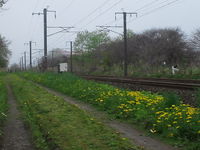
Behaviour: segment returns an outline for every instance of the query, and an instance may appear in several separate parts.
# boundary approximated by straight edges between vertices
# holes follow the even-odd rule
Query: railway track
[[[119,83],[130,84],[143,85],[155,87],[159,87],[170,88],[186,90],[196,90],[194,89],[200,88],[200,80],[192,80],[176,79],[172,79],[162,78],[164,79],[158,78],[125,78],[121,77],[107,76],[90,76],[84,75],[80,76],[85,79],[98,81],[107,82]]]

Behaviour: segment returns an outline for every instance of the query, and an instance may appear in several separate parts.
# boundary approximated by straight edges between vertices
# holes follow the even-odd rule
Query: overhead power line
[[[131,20],[127,23],[130,23],[138,19],[153,13],[163,8],[173,4],[177,2],[177,1],[181,1],[179,0],[175,0],[173,1],[172,1],[166,4],[159,7],[153,9],[145,13],[142,13],[144,14],[137,16],[139,17],[134,19],[132,20]],[[166,0],[168,1],[170,0]]]
[[[68,4],[63,10],[58,13],[60,14],[61,12],[61,16],[64,14],[66,14],[62,12],[66,11],[69,7],[70,9],[70,5],[71,7],[72,5],[76,0],[71,0]]]
[[[31,30],[31,26],[33,28],[34,27],[35,29],[36,22],[33,23],[33,17],[32,14],[30,20],[27,33],[26,38],[28,35],[30,39],[32,36],[33,30]],[[34,12],[37,8],[39,4],[39,0],[37,0],[34,7],[32,11]],[[34,25],[33,26],[33,24],[34,24]]]
[[[102,4],[95,9],[86,16],[74,24],[74,26],[81,23],[82,22],[91,16],[98,10],[103,7],[110,1],[112,0],[105,0]]]
[[[155,0],[151,2],[146,4],[140,8],[135,10],[136,11],[138,11],[143,10],[143,9],[152,5],[161,0]]]
[[[101,16],[112,9],[113,8],[123,1],[124,0],[120,0],[118,1],[112,5],[112,6],[108,8],[100,14],[98,15],[85,25],[79,29],[81,30],[85,27],[87,26],[94,21],[99,17]],[[71,35],[72,37],[75,33]],[[61,36],[61,38],[62,38],[62,37]]]
[[[105,0],[103,3],[92,11],[86,16],[74,24],[73,26],[77,26],[76,25],[81,23],[86,20],[91,16],[97,11],[101,8],[105,6],[107,3],[111,1],[112,0]],[[52,45],[56,45],[54,44],[56,43],[65,35],[61,35],[60,37],[55,40],[55,43],[54,41]],[[72,36],[76,33],[74,33],[70,36]],[[123,0],[119,0],[121,1]]]
[[[172,0],[174,1],[167,0],[163,1],[159,0],[154,0],[150,2],[135,10],[136,11],[141,11],[140,15],[137,17],[139,18],[143,17],[152,13],[161,9],[178,1],[180,0]],[[110,10],[123,1],[124,0],[119,0],[113,4],[113,5],[106,9],[101,13],[96,16],[95,16],[89,20],[88,19],[95,14],[96,10],[97,11],[101,8],[105,6],[110,0],[106,0],[99,6],[92,11],[86,16],[80,20],[75,23],[74,25],[76,25],[86,21],[87,20],[88,20],[87,24],[79,28],[81,29],[81,30],[87,26],[91,23],[93,22],[101,16]],[[54,41],[53,44],[54,45],[60,41],[64,35],[62,35]],[[105,25],[110,24],[115,22],[117,21],[112,21],[108,23]],[[131,20],[127,23],[130,23],[137,19],[132,19],[134,20]],[[141,2],[143,0],[138,0],[137,3]],[[145,12],[143,11],[148,10],[150,11]],[[73,34],[71,34],[71,36],[75,35],[75,33]],[[119,21],[118,19],[117,23]],[[163,4],[165,5],[162,5]],[[163,6],[160,6],[161,5]],[[145,13],[142,13],[143,12]]]
[[[157,2],[154,1],[154,3],[152,2],[152,3],[149,3],[149,5],[147,5],[143,8],[142,7],[138,9],[137,11],[141,11],[142,10],[142,11],[150,10],[150,9],[153,9],[156,8],[157,6],[160,6],[167,3],[168,2],[173,0],[165,0],[160,2],[160,3],[156,3],[159,2],[159,0]],[[149,7],[149,6],[152,6],[152,7]],[[153,5],[153,6],[152,6]]]
[[[151,2],[146,4],[141,7],[136,9],[137,10],[133,10],[136,12],[140,12],[138,13],[141,14],[140,11],[144,11],[150,9],[152,9],[148,7],[150,7],[150,6],[154,5],[161,0],[153,0],[155,1],[151,1]],[[116,23],[119,22],[119,18],[116,22],[116,20],[111,21],[107,23],[106,22],[106,26],[108,24]],[[159,6],[167,2],[167,1],[171,1],[170,0],[166,0],[161,2],[157,5],[156,6]],[[141,1],[136,1],[137,3],[142,1],[140,0]],[[156,8],[155,7],[155,5],[154,7],[151,8]],[[132,20],[131,18],[131,20],[130,23]]]
[[[94,21],[99,17],[101,16],[112,9],[113,8],[123,1],[124,0],[120,0],[115,3],[110,7],[105,10],[94,18],[83,27],[82,27],[83,29],[86,25],[87,26]]]

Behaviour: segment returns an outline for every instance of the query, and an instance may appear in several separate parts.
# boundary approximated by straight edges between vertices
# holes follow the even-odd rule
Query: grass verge
[[[32,132],[34,139],[36,145],[38,149],[43,150],[53,149],[66,150],[125,150],[137,150],[139,149],[131,145],[127,139],[121,138],[119,134],[109,128],[105,127],[102,123],[95,119],[91,117],[85,112],[74,106],[67,103],[62,99],[51,94],[42,88],[35,85],[29,82],[25,81],[14,75],[11,75],[8,77],[14,93],[19,104],[25,120]]]
[[[165,94],[166,98],[165,97],[147,92],[127,91],[119,89],[109,85],[84,80],[70,74],[37,73],[23,73],[22,76],[26,78],[46,86],[63,93],[67,95],[94,105],[96,107],[109,113],[118,118],[125,120],[132,121],[136,123],[144,128],[152,134],[161,136],[167,139],[174,141],[174,145],[180,146],[188,150],[193,150],[200,149],[200,109],[192,107],[188,105],[183,104],[178,101],[176,102],[172,99],[177,99],[176,95],[172,95],[168,93]]]
[[[7,117],[8,104],[7,103],[7,90],[4,80],[4,75],[0,74],[0,139],[2,138],[3,132],[3,126],[5,121]],[[1,147],[1,143],[0,141],[0,144]],[[1,141],[2,141],[3,140],[0,140]]]

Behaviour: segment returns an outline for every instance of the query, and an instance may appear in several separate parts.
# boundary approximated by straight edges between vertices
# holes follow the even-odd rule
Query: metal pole
[[[22,72],[24,70],[24,66],[23,57],[22,55]]]
[[[24,69],[26,70],[26,52],[24,52],[24,66],[25,68]]]
[[[128,63],[127,60],[127,31],[126,18],[127,20],[126,15],[127,15],[126,12],[123,12],[123,16],[124,20],[123,18],[124,22],[124,76],[126,77],[128,73],[127,72]]]
[[[47,68],[47,11],[46,7],[43,11],[44,17],[44,64],[45,62],[44,66],[44,70],[48,69]]]
[[[53,61],[54,57],[53,59],[54,56],[53,55],[54,51],[52,49],[52,72],[54,68]]]
[[[72,56],[73,44],[71,40],[70,43],[70,63],[71,67],[70,68],[72,74],[73,71],[73,67],[72,60]]]
[[[20,57],[20,70],[22,70],[22,64],[21,66],[22,62]]]
[[[30,48],[30,67],[32,70],[32,41],[29,42]]]
[[[128,74],[128,60],[127,56],[128,58],[127,49],[127,14],[133,15],[134,14],[135,14],[137,18],[137,13],[133,12],[117,12],[115,13],[115,17],[116,19],[116,15],[119,14],[123,14],[123,20],[124,24],[123,22],[124,26],[123,24],[124,28],[124,76],[126,77]]]
[[[44,15],[44,68],[42,69],[47,70],[48,65],[46,64],[48,64],[47,59],[47,12],[54,12],[55,14],[55,19],[56,17],[56,11],[51,11],[46,9],[48,8],[44,8],[43,11],[43,13],[32,13],[32,15],[37,15],[35,14],[40,15]]]

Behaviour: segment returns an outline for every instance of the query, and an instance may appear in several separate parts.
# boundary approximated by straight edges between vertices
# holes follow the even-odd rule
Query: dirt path
[[[30,139],[28,134],[24,127],[24,126],[21,120],[20,119],[20,114],[18,110],[17,109],[17,105],[15,99],[11,90],[10,86],[7,86],[8,92],[8,98],[9,110],[8,117],[7,121],[5,125],[4,134],[3,146],[2,150],[34,150],[34,149],[29,139]]]
[[[108,119],[108,115],[106,113],[99,111],[98,111],[90,105],[87,104],[73,99],[74,98],[67,97],[67,96],[53,90],[37,84],[37,85],[42,87],[46,89],[49,92],[55,95],[56,96],[62,97],[64,100],[71,104],[75,105],[81,109],[84,110],[90,114],[95,118],[97,118],[101,120],[102,122],[108,126],[109,126],[114,129],[118,132],[122,134],[122,136],[128,138],[134,144],[143,147],[147,150],[177,150],[177,149],[160,141],[147,136],[145,136],[145,134],[143,132],[139,131],[133,127],[134,126],[129,124],[111,120]]]

